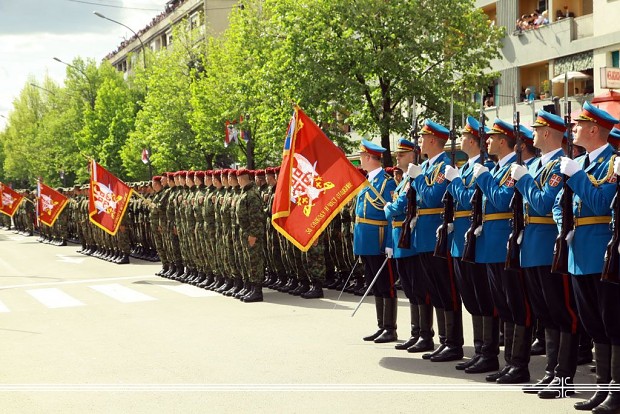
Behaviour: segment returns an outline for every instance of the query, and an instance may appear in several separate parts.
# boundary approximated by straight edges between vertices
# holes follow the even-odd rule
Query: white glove
[[[384,212],[388,212],[389,208],[391,204],[392,203],[388,202],[384,205],[383,211],[384,209]]]
[[[418,165],[411,163],[408,165],[408,169],[407,172],[408,176],[414,179],[421,174],[422,174],[422,168]]]
[[[620,176],[620,157],[616,157],[614,163],[614,170],[615,174]]]
[[[454,227],[453,223],[448,223],[447,226],[447,233],[449,234],[453,232],[454,228]],[[439,238],[439,234],[441,227],[442,229],[443,224],[439,226],[436,231],[436,238]]]
[[[445,169],[444,175],[447,180],[451,182],[452,181],[457,178],[460,177],[460,173],[458,169],[453,167],[449,165],[447,165]]]
[[[571,177],[577,172],[582,169],[578,162],[574,160],[567,157],[561,157],[560,165],[560,169],[561,173]]]
[[[388,258],[392,258],[393,256],[393,248],[387,247],[385,249],[385,253]]]
[[[474,166],[474,177],[477,178],[483,173],[485,172],[489,172],[489,169],[485,166],[481,164],[476,163]]]
[[[514,163],[513,165],[512,163],[510,170],[512,178],[516,181],[517,181],[521,178],[528,173],[528,169],[525,166]]]

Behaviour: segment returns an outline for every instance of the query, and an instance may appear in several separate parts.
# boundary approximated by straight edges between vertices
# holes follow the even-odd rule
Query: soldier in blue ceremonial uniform
[[[620,129],[614,127],[610,133],[608,137],[608,143],[613,146],[616,150],[620,147]]]
[[[524,389],[526,393],[537,393],[542,398],[553,398],[566,396],[569,392],[560,392],[559,386],[572,383],[576,371],[579,340],[577,329],[578,323],[570,275],[551,273],[554,245],[558,230],[552,216],[552,211],[555,200],[562,187],[563,180],[560,170],[560,157],[565,155],[562,149],[563,134],[566,128],[562,118],[540,109],[535,123],[534,145],[541,150],[541,157],[527,167],[513,164],[511,168],[511,176],[516,182],[516,188],[523,195],[525,226],[521,247],[520,263],[526,276],[525,281],[533,313],[545,329],[547,363],[544,377],[534,385]]]
[[[487,141],[489,154],[497,156],[499,161],[492,171],[478,163],[474,167],[474,175],[477,186],[483,191],[483,225],[475,231],[478,235],[476,243],[476,262],[486,264],[494,305],[504,323],[505,367],[497,373],[488,375],[486,381],[495,381],[501,384],[510,384],[530,381],[528,366],[530,358],[531,332],[531,313],[524,287],[523,276],[520,272],[505,269],[505,262],[507,254],[507,241],[512,228],[510,222],[512,215],[510,211],[510,202],[514,194],[514,181],[510,176],[510,165],[516,161],[515,147],[516,141],[513,125],[496,118]]]
[[[431,296],[431,301],[436,310],[439,336],[441,345],[431,353],[422,355],[424,359],[429,359],[434,362],[452,361],[463,358],[463,334],[461,301],[449,261],[434,255],[437,228],[442,224],[442,214],[444,210],[442,200],[449,182],[445,178],[445,167],[450,164],[450,158],[444,151],[444,146],[449,137],[449,131],[445,127],[427,119],[421,131],[420,147],[422,152],[429,158],[420,165],[409,164],[408,173],[413,187],[417,193],[417,217],[413,231],[414,247],[420,256],[421,278]]]
[[[615,192],[617,179],[613,167],[616,156],[612,146],[607,143],[608,136],[614,125],[620,121],[604,111],[586,102],[579,116],[575,118],[576,124],[573,130],[575,144],[585,148],[586,154],[574,160],[566,157],[561,157],[560,172],[570,177],[566,183],[573,191],[573,209],[575,229],[567,238],[569,242],[569,271],[572,277],[575,298],[579,316],[586,331],[594,340],[596,360],[596,384],[620,384],[620,285],[602,282],[601,275],[606,247],[612,235],[610,227],[611,217],[611,202]],[[574,404],[577,410],[590,410],[594,413],[620,413],[620,391],[614,390],[599,389],[590,400]],[[562,218],[560,205],[556,202],[554,209],[554,218],[560,223]]]
[[[455,369],[464,370],[468,373],[480,373],[499,370],[498,358],[499,350],[499,319],[494,313],[494,307],[488,280],[486,276],[486,265],[479,263],[472,263],[461,260],[464,248],[465,234],[471,224],[472,206],[471,201],[475,191],[473,172],[475,163],[479,163],[481,149],[480,148],[479,123],[475,118],[468,116],[462,133],[461,150],[467,154],[469,159],[459,170],[449,165],[445,169],[445,177],[450,183],[446,189],[454,196],[455,205],[453,238],[451,248],[455,275],[464,306],[472,316],[473,334],[475,354],[473,358],[468,361],[457,364]],[[494,168],[494,163],[486,159],[483,164],[490,169]],[[490,130],[485,126],[485,131]]]
[[[387,203],[384,208],[387,219],[391,221],[392,229],[389,251],[393,253],[399,278],[404,292],[409,301],[411,320],[411,337],[403,343],[395,346],[396,349],[407,350],[422,340],[418,347],[418,352],[430,350],[434,345],[432,341],[433,334],[432,329],[432,306],[426,300],[426,291],[419,289],[422,287],[416,277],[419,273],[419,259],[413,246],[413,240],[410,240],[410,249],[398,247],[402,231],[402,226],[406,217],[408,200],[407,195],[410,185],[408,176],[406,174],[396,188],[391,203]],[[399,139],[395,154],[399,169],[406,171],[409,164],[414,161],[414,151],[418,150],[412,142],[405,139]],[[423,348],[422,341],[426,344]]]
[[[395,181],[381,166],[381,156],[387,149],[363,139],[360,150],[361,167],[368,172],[367,178],[370,185],[361,190],[357,197],[355,212],[355,220],[353,249],[354,255],[360,256],[364,266],[364,277],[369,285],[386,259],[386,249],[391,233],[391,226],[385,216],[384,209],[385,204],[391,200],[396,187]],[[378,325],[379,329],[373,334],[362,338],[366,341],[374,341],[378,343],[392,342],[397,340],[396,324],[397,300],[394,284],[395,280],[387,264],[382,270],[372,290],[375,300]]]

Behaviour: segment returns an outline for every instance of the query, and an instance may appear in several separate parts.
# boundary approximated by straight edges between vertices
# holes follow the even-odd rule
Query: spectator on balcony
[[[494,97],[491,95],[489,95],[484,101],[484,106],[487,107],[491,107],[495,106],[494,101]]]
[[[535,99],[535,95],[531,90],[530,88],[526,88],[525,91],[525,95],[524,102],[532,103]]]
[[[541,14],[536,20],[534,23],[536,27],[538,27],[549,24],[548,15],[548,11],[546,10],[541,13]]]

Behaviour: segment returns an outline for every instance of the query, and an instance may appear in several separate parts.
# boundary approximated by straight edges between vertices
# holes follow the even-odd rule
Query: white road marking
[[[59,259],[58,261],[65,263],[79,264],[83,262],[84,262],[85,258],[66,256],[68,255],[57,254],[56,255]]]
[[[53,288],[46,288],[42,289],[35,289],[27,290],[28,293],[48,308],[58,308],[69,307],[84,306],[84,303],[72,297],[59,289]]]
[[[104,285],[94,285],[89,287],[114,299],[124,303],[139,302],[155,300],[157,299],[132,289],[126,287],[119,284],[106,284]]]
[[[4,303],[0,302],[0,313],[5,313],[10,312],[9,308],[7,307],[6,306]]]
[[[91,279],[79,280],[63,281],[51,282],[33,283],[13,285],[0,286],[0,290],[26,287],[45,286],[67,285],[74,284],[92,283],[101,282],[106,282],[123,280],[138,279],[150,279],[157,278],[157,276],[151,275],[142,275],[140,276],[132,276],[112,278],[105,278]],[[0,264],[2,264],[1,259]]]
[[[183,284],[175,285],[159,285],[154,282],[154,285],[185,295],[189,297],[201,297],[220,296],[219,294],[214,292],[205,290],[192,285]]]

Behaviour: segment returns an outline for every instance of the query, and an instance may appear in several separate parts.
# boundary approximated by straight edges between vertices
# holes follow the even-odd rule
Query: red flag
[[[57,218],[66,206],[68,199],[66,196],[39,181],[37,190],[37,218],[43,223],[48,226],[53,226]]]
[[[0,212],[12,217],[15,213],[18,207],[23,200],[24,196],[18,193],[9,187],[2,183],[0,183]]]
[[[115,235],[119,227],[128,206],[131,195],[133,191],[131,188],[93,160],[90,169],[91,173],[89,199],[89,216],[91,222],[111,235]]]
[[[150,160],[150,156],[149,152],[145,147],[142,152],[142,156],[141,157],[143,163],[145,164],[149,164]]]
[[[345,204],[351,200],[368,182],[349,161],[344,154],[299,107],[295,107],[293,116],[290,122],[284,148],[283,159],[272,209],[272,223],[277,230],[302,251],[307,251]]]

